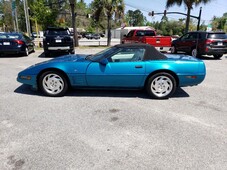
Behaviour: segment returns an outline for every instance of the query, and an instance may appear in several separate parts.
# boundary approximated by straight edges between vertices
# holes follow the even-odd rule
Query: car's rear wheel
[[[170,74],[169,73],[161,72],[153,75],[149,78],[146,85],[146,89],[148,93],[152,98],[159,99],[165,99],[170,97],[175,92],[177,85],[175,78]]]
[[[28,56],[29,55],[29,51],[27,47],[26,46],[24,53],[23,51],[23,56]]]
[[[217,55],[213,55],[215,59],[219,59],[224,55],[220,54],[215,54]]]
[[[50,52],[48,51],[44,51],[45,58],[46,57],[50,57]]]
[[[177,52],[176,47],[174,46],[171,47],[171,52],[172,54],[176,54]]]
[[[46,71],[48,72],[44,72],[39,78],[39,87],[44,94],[48,96],[54,97],[58,97],[62,96],[67,92],[68,88],[68,83],[66,78],[62,73],[55,71]]]

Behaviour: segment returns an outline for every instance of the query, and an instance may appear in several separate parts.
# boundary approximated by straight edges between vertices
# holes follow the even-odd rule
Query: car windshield
[[[0,34],[0,39],[18,39],[22,37],[18,34]]]
[[[89,55],[85,58],[88,60],[95,61],[100,61],[102,58],[111,54],[114,52],[115,52],[116,48],[117,47],[111,47],[109,48],[108,48],[100,52],[93,55]]]
[[[208,34],[208,38],[215,39],[226,39],[227,38],[225,33],[210,33],[212,34]]]

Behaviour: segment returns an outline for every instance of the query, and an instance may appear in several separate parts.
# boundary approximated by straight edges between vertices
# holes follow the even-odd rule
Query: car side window
[[[189,38],[190,34],[186,34],[182,36],[181,39],[182,40],[187,40]]]
[[[118,52],[114,54],[110,57],[108,59],[109,61],[114,62],[123,62],[138,61],[142,60],[144,56],[145,50],[144,48],[122,48],[122,49],[118,51]]]
[[[197,39],[197,35],[199,35],[197,33],[193,33],[191,34],[190,34],[189,38],[190,40],[194,40]]]
[[[134,30],[131,30],[127,35],[127,37],[132,37],[134,33]]]

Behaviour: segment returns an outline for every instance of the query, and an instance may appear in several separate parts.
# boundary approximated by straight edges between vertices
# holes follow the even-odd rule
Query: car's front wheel
[[[65,76],[61,73],[56,71],[46,71],[48,72],[44,72],[39,78],[39,87],[44,94],[48,96],[54,97],[58,97],[62,96],[67,92],[68,88],[68,83]]]
[[[172,54],[176,54],[177,52],[176,47],[174,46],[171,47],[171,52]]]
[[[213,55],[215,59],[219,59],[224,55],[220,54],[215,54],[217,55]]]
[[[177,85],[175,78],[170,74],[169,73],[161,72],[153,75],[149,78],[146,85],[146,89],[148,93],[152,98],[159,99],[165,99],[170,97],[175,92]]]

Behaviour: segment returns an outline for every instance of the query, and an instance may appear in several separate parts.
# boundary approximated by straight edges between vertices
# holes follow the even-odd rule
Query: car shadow
[[[217,58],[212,57],[214,56],[209,56],[203,55],[199,57],[198,58],[198,59],[205,60],[222,60],[222,58],[217,59]]]
[[[25,56],[21,54],[2,54],[1,53],[0,58],[20,58],[27,57],[29,56]]]
[[[137,98],[150,99],[150,98],[146,92],[145,90],[102,90],[84,89],[70,89],[66,95],[64,96],[73,97],[111,97],[130,98]],[[31,86],[27,85],[22,85],[13,91],[15,92],[15,93],[28,95],[45,96],[39,91],[32,90]],[[189,94],[182,89],[183,88],[178,88],[174,94],[171,98],[182,98],[189,97]]]
[[[49,56],[45,56],[45,53],[44,52],[42,53],[39,55],[38,54],[38,58],[54,58],[59,57],[64,55],[68,55],[68,53],[58,52],[60,53],[51,53],[51,55]]]

